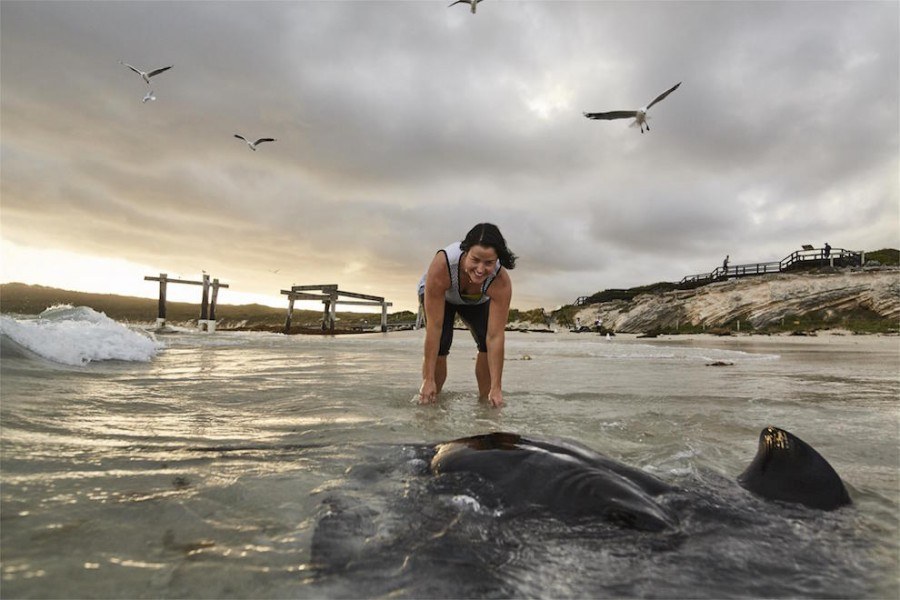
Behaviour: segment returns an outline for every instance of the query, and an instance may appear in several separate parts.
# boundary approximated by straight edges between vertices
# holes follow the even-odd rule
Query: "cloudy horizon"
[[[520,260],[513,276],[513,308],[554,307],[603,289],[632,287],[713,270],[727,254],[732,264],[779,260],[804,244],[869,251],[900,245],[900,9],[897,2],[553,2],[485,0],[473,16],[466,6],[431,1],[255,2],[5,2],[0,5],[0,239],[3,250],[2,280],[71,287],[74,280],[94,289],[127,279],[141,295],[152,297],[157,289],[142,276],[162,272],[194,279],[203,269],[231,285],[219,302],[236,304],[237,291],[280,302],[279,291],[293,284],[338,283],[341,289],[387,297],[395,310],[415,309],[415,285],[436,250],[460,238],[477,222],[496,222]],[[680,81],[681,87],[650,110],[650,131],[642,134],[624,121],[589,121],[581,113],[637,108]],[[146,84],[118,61],[147,69],[175,65]],[[278,138],[252,151],[233,135]],[[87,268],[91,256],[109,266]],[[141,102],[150,88],[158,100]]]

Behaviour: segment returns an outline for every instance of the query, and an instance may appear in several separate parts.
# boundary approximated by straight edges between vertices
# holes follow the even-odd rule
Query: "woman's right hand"
[[[437,388],[434,380],[424,380],[420,388],[418,400],[419,404],[430,404],[436,402],[437,396]]]

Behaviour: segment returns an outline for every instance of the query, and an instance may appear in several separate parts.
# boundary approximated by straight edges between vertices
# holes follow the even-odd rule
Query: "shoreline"
[[[900,323],[900,267],[885,267],[875,270],[761,276],[752,280],[721,281],[693,290],[638,294],[633,298],[578,305],[567,305],[553,311],[511,309],[507,332],[554,333],[572,332],[576,325],[602,322],[602,327],[582,325],[580,333],[607,335],[635,334],[645,339],[683,339],[686,334],[718,337],[769,336],[813,337],[821,335],[899,335]],[[126,325],[154,331],[158,302],[151,299],[84,293],[24,284],[0,284],[2,295],[1,313],[11,316],[35,316],[52,305],[86,306]],[[257,305],[219,305],[216,312],[216,331],[259,331],[283,333],[287,310]],[[288,335],[349,335],[381,332],[379,314],[338,312],[334,331],[322,330],[322,311],[297,310]],[[169,301],[167,324],[177,329],[198,329],[197,305]],[[387,332],[413,329],[418,315],[407,310],[387,315]]]
[[[824,339],[839,338],[900,338],[900,332],[860,332],[844,329],[823,329],[800,332],[781,331],[760,333],[761,332],[734,332],[725,334],[708,332],[672,333],[662,333],[654,335],[648,335],[632,333],[612,333],[612,340],[619,339],[651,342],[659,340],[668,341],[684,340],[688,341],[695,340],[770,340],[782,342],[786,340],[792,340],[801,341],[820,338]],[[603,337],[602,334],[567,331],[558,333]],[[900,341],[897,348],[900,349]]]

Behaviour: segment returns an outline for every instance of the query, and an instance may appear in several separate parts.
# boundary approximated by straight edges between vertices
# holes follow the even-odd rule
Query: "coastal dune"
[[[626,333],[692,330],[731,327],[742,321],[747,329],[762,329],[802,323],[813,323],[817,326],[846,326],[854,321],[881,322],[880,330],[897,328],[900,317],[900,268],[882,267],[877,269],[849,270],[796,274],[772,274],[718,282],[690,290],[678,290],[638,295],[632,300],[615,300],[586,306],[574,314],[584,324],[593,324],[600,318],[604,329]]]

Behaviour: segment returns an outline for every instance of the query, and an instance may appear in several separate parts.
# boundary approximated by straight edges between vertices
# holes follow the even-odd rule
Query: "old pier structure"
[[[144,276],[145,281],[159,281],[159,292],[158,315],[156,321],[157,329],[162,329],[166,322],[166,292],[168,283],[195,285],[203,286],[200,315],[198,321],[198,329],[202,331],[215,332],[216,320],[215,312],[219,288],[229,288],[228,284],[222,283],[216,278],[211,280],[210,275],[203,273],[202,281],[188,280],[168,277],[167,273],[160,273],[158,277],[150,276]]]
[[[381,306],[381,332],[387,332],[387,308],[392,306],[392,302],[387,302],[384,297],[338,290],[338,284],[326,284],[322,285],[293,285],[290,290],[282,290],[280,294],[287,295],[289,302],[284,330],[287,334],[290,330],[295,300],[306,300],[321,301],[324,306],[322,325],[322,331],[329,329],[333,334],[335,327],[336,307],[338,303],[348,305]],[[352,299],[344,301],[341,296]]]

